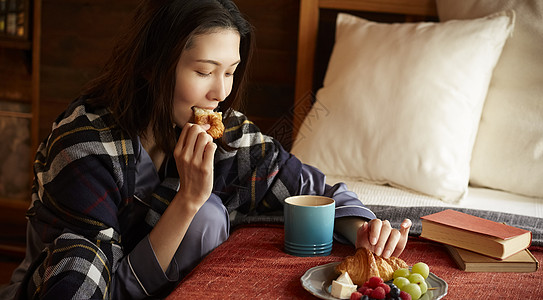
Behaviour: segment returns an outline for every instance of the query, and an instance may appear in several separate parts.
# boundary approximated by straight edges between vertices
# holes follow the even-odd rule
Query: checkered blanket
[[[119,262],[139,241],[148,234],[175,195],[179,185],[178,174],[169,174],[149,198],[145,200],[147,212],[141,215],[141,220],[130,220],[130,212],[137,204],[133,197],[135,186],[135,160],[138,143],[117,126],[107,109],[91,109],[79,98],[53,124],[52,133],[39,147],[34,164],[35,176],[32,193],[32,205],[27,214],[31,224],[47,247],[30,268],[23,284],[23,292],[28,298],[77,299],[109,299],[112,280]],[[225,140],[236,150],[228,151],[221,148],[216,152],[214,193],[220,196],[229,211],[238,210],[245,214],[255,214],[280,209],[283,199],[297,191],[301,164],[298,160],[283,150],[276,141],[260,133],[257,127],[249,121],[240,113],[234,111],[226,121]],[[171,158],[172,167],[167,169],[176,170],[175,162]]]

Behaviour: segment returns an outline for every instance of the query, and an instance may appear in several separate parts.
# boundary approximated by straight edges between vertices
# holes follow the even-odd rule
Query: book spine
[[[7,35],[14,35],[16,34],[17,14],[17,5],[16,0],[7,0],[7,4],[6,21],[5,30]]]
[[[4,35],[5,34],[6,26],[7,5],[7,1],[5,0],[0,0],[0,35]]]
[[[23,0],[0,0],[0,36],[23,37],[25,36],[27,18],[26,14],[27,6],[26,2]]]

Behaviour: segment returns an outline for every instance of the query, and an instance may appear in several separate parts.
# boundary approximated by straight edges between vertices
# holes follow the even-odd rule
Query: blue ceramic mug
[[[321,196],[311,195],[292,196],[285,200],[284,211],[284,226],[285,234],[284,245],[286,253],[297,256],[325,256],[330,254],[332,249],[335,212],[335,202],[332,198]]]

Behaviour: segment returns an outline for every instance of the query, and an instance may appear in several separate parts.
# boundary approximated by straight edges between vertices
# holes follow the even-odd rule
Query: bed
[[[542,58],[534,53],[543,53],[543,42],[539,34],[539,43],[532,41],[536,32],[543,33],[543,27],[535,17],[542,11],[541,5],[519,1],[472,1],[462,2],[443,0],[419,1],[302,1],[294,115],[295,138],[292,152],[304,162],[317,166],[327,174],[329,183],[344,182],[379,216],[399,224],[405,216],[414,220],[447,207],[531,230],[535,246],[543,244],[543,155]],[[331,8],[350,11],[366,11],[360,15],[387,20],[395,24],[368,21],[345,15],[333,53],[330,46],[318,44],[323,39],[318,31],[319,15],[326,17],[322,10]],[[490,25],[473,24],[485,17],[508,9],[515,10],[511,23]],[[409,24],[398,24],[398,18],[383,17],[383,12],[400,14]],[[419,221],[414,223],[413,234],[418,235],[421,229]],[[468,38],[476,30],[489,31]],[[444,20],[456,19],[443,25]]]
[[[467,273],[458,269],[443,245],[420,239],[420,216],[450,208],[527,229],[533,233],[531,251],[540,262],[543,258],[543,64],[542,5],[536,1],[478,0],[301,0],[295,98],[292,113],[295,139],[291,151],[304,162],[317,166],[326,174],[329,183],[345,182],[378,217],[390,220],[396,227],[406,216],[413,221],[410,239],[402,256],[410,265],[422,260],[429,264],[432,272],[448,283],[446,299],[539,299],[543,291],[543,270],[527,273]],[[311,268],[339,261],[354,251],[352,245],[335,243],[331,256],[303,258],[286,255],[282,248],[283,237],[282,216],[234,217],[234,229],[229,239],[210,254],[183,281],[167,299],[214,297],[225,299],[315,299],[315,295],[302,285],[304,274]]]

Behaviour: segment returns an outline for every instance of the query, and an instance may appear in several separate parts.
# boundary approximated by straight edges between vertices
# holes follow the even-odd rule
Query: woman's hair
[[[232,109],[239,109],[247,78],[247,67],[253,51],[253,28],[243,17],[234,3],[230,0],[143,0],[138,7],[132,23],[125,35],[121,37],[112,54],[101,73],[83,92],[83,96],[87,98],[89,104],[109,108],[120,126],[132,136],[144,134],[149,124],[153,123],[153,134],[157,144],[163,151],[169,152],[175,147],[177,133],[173,127],[173,98],[175,86],[176,66],[182,52],[194,36],[213,32],[218,29],[234,29],[240,34],[240,53],[241,61],[237,68],[231,93],[219,106],[222,111],[228,112]]]

